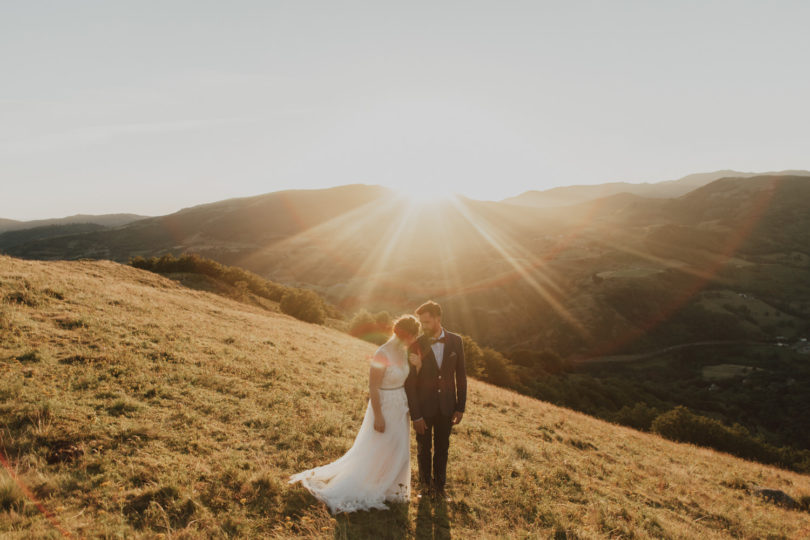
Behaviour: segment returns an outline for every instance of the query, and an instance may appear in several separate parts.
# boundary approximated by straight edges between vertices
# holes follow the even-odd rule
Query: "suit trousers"
[[[418,454],[418,463],[420,483],[425,486],[431,485],[431,467],[432,471],[433,486],[439,489],[444,489],[446,478],[446,469],[448,457],[449,439],[452,427],[452,417],[438,413],[434,416],[424,418],[426,426],[424,433],[416,435]],[[431,459],[431,447],[433,443],[433,454]]]

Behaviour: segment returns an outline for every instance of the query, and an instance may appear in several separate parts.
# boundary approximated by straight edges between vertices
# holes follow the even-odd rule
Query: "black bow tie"
[[[446,343],[446,337],[443,337],[439,338],[431,338],[431,344],[440,343]]]

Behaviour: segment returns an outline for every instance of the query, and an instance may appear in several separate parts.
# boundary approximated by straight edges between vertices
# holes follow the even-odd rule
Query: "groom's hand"
[[[456,411],[453,415],[452,419],[451,421],[452,425],[456,425],[460,423],[462,419],[463,415],[463,413],[459,411]]]
[[[426,428],[426,424],[424,420],[425,419],[419,419],[412,422],[415,430],[417,434],[421,435],[425,432]]]

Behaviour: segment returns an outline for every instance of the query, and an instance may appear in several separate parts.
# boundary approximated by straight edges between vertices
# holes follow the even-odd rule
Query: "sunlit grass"
[[[219,537],[414,537],[499,538],[503,537],[658,538],[801,537],[809,514],[777,507],[754,496],[750,488],[757,484],[782,489],[799,500],[810,493],[810,478],[622,428],[472,380],[466,416],[451,440],[448,482],[455,502],[444,506],[416,502],[386,511],[333,517],[302,488],[286,484],[287,475],[336,459],[350,447],[367,403],[367,358],[375,347],[339,332],[208,293],[190,290],[157,275],[108,262],[41,263],[0,257],[0,293],[3,321],[0,348],[0,437],[10,468],[31,491],[32,501],[12,482],[6,470],[0,471],[0,537],[58,537],[57,525],[77,537],[178,538]],[[59,323],[65,320],[82,320],[81,325]],[[56,521],[50,522],[34,500]]]

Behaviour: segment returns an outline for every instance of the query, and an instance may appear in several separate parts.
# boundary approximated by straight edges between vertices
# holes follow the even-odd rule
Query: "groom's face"
[[[441,326],[441,317],[434,317],[429,313],[426,312],[419,315],[420,321],[424,334],[428,336],[433,336],[438,333]]]

